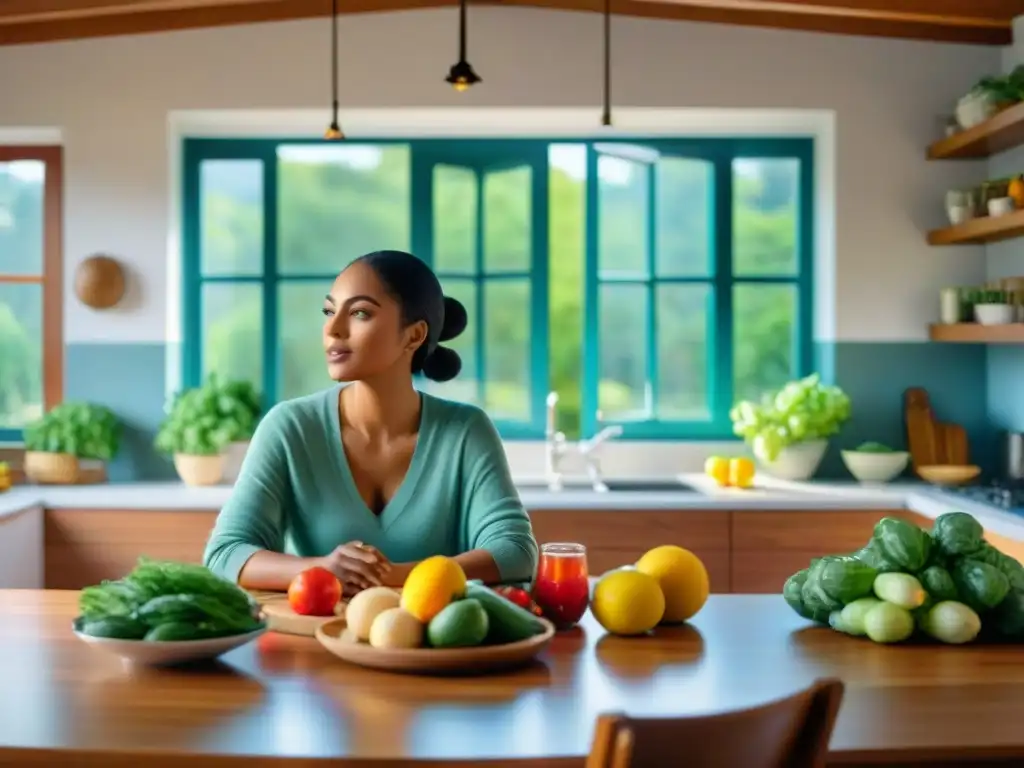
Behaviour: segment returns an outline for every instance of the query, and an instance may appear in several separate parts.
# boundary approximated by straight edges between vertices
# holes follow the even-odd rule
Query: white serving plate
[[[118,656],[127,661],[143,665],[158,666],[178,664],[212,659],[247,644],[269,630],[265,622],[261,627],[249,633],[209,639],[182,641],[157,641],[129,640],[93,637],[79,631],[72,626],[72,630],[79,639],[98,650]]]

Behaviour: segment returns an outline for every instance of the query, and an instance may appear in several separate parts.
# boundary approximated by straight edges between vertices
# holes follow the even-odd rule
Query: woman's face
[[[393,371],[398,375],[407,375],[411,368],[411,356],[426,339],[427,325],[422,321],[403,328],[401,308],[385,289],[373,269],[363,262],[355,262],[339,274],[324,302],[323,340],[327,361],[328,373],[333,380],[343,382],[371,379]]]

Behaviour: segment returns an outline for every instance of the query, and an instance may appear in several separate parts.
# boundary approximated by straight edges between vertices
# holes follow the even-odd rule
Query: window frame
[[[204,283],[259,284],[262,291],[262,381],[258,384],[268,403],[279,401],[280,346],[274,332],[278,325],[277,288],[284,283],[317,280],[329,284],[337,274],[282,274],[278,272],[278,175],[277,152],[279,145],[328,145],[320,138],[215,138],[185,137],[182,143],[182,369],[182,387],[197,387],[203,378],[202,289]],[[262,163],[262,190],[263,264],[259,275],[202,275],[201,163],[211,160],[250,160]],[[543,439],[549,369],[548,327],[549,323],[547,178],[532,177],[533,193],[543,192],[542,225],[531,229],[530,319],[530,408],[527,420],[495,420],[495,425],[503,439]],[[508,145],[510,151],[503,156],[505,165],[517,167],[516,157],[532,158],[539,148],[548,146],[546,139],[508,140],[485,138],[381,138],[359,136],[344,143],[366,145],[402,144],[410,146],[410,179],[411,251],[433,267],[433,223],[415,215],[415,201],[424,194],[431,195],[432,177],[424,176],[414,148],[422,146],[424,159],[464,155],[467,142]],[[438,277],[472,278],[478,289],[490,282],[524,277],[523,273],[458,275],[441,272]],[[546,153],[541,164],[546,175],[548,167]],[[477,253],[477,265],[481,264],[482,252]]]
[[[63,147],[59,145],[12,145],[0,145],[0,163],[16,161],[41,161],[45,168],[43,199],[43,248],[41,273],[28,275],[0,275],[0,284],[38,284],[42,286],[42,382],[43,408],[45,413],[62,402],[64,385],[63,293],[63,200],[64,174]],[[0,444],[19,444],[23,442],[23,428],[0,428]]]
[[[810,137],[702,137],[688,138],[617,136],[587,141],[587,179],[598,179],[598,155],[594,144],[639,144],[670,156],[706,160],[712,164],[713,200],[710,232],[712,261],[708,275],[660,278],[652,268],[656,258],[656,205],[648,205],[648,273],[644,281],[638,277],[621,281],[636,284],[649,283],[652,295],[659,284],[711,285],[709,303],[707,400],[711,418],[707,421],[598,419],[601,341],[599,294],[602,284],[619,281],[601,279],[599,264],[599,184],[589,182],[586,189],[585,224],[583,379],[581,386],[581,437],[590,438],[606,426],[622,426],[622,440],[654,440],[736,439],[728,415],[733,403],[733,332],[732,291],[737,284],[784,284],[796,287],[796,308],[793,355],[795,363],[794,377],[809,375],[813,371],[814,187],[814,139]],[[797,194],[796,273],[792,276],[736,276],[733,272],[733,160],[740,158],[760,159],[791,158],[800,161]],[[656,307],[649,301],[645,342],[649,375],[657,359]]]

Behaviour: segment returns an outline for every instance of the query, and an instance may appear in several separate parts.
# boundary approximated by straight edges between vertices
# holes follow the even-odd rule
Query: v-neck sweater
[[[410,466],[402,483],[379,515],[370,510],[358,492],[343,445],[338,408],[339,385],[323,391],[279,403],[267,412],[254,433],[230,497],[219,513],[204,553],[204,564],[216,573],[236,583],[244,565],[256,551],[274,551],[305,557],[327,556],[338,545],[358,540],[378,548],[391,562],[414,562],[436,555],[453,556],[480,548],[493,554],[503,582],[532,581],[538,558],[538,548],[528,516],[513,482],[501,440],[489,417],[478,407],[421,393],[420,428]]]

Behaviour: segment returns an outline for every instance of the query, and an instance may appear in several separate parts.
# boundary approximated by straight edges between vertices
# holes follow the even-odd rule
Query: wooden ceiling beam
[[[1012,42],[1012,14],[1017,11],[1008,0],[613,0],[613,10],[617,15],[868,36],[1007,46]],[[330,14],[330,0],[8,0],[0,5],[0,45],[22,44],[321,17]],[[343,13],[367,13],[453,6],[458,0],[342,0]],[[481,5],[547,8],[571,11],[600,12],[603,0],[476,0]],[[1004,17],[983,14],[1009,14]]]

